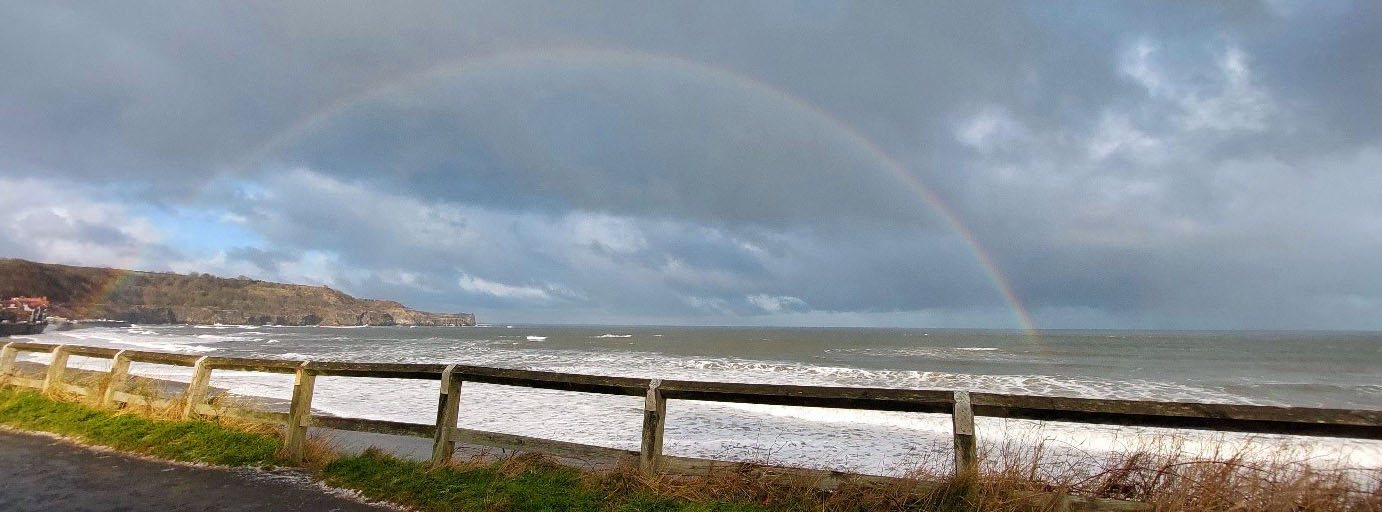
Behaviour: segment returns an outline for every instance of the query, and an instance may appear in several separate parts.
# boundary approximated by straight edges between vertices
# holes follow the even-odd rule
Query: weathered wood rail
[[[1382,439],[1382,410],[1356,410],[1054,397],[939,390],[777,385],[630,378],[458,365],[333,362],[217,357],[79,346],[11,342],[0,348],[0,383],[99,397],[106,407],[120,404],[181,406],[184,416],[226,416],[285,425],[285,455],[300,460],[308,426],[433,438],[432,464],[446,464],[458,443],[546,453],[562,457],[636,459],[644,472],[699,473],[736,463],[715,460],[665,456],[662,452],[667,400],[689,400],[850,409],[952,414],[955,470],[960,474],[978,471],[974,416],[1032,420],[1370,439]],[[640,451],[632,451],[456,427],[464,382],[474,382],[544,389],[643,397],[645,402]],[[435,424],[424,424],[311,415],[315,378],[322,376],[434,380],[440,383]],[[287,414],[207,405],[206,396],[210,375],[214,369],[294,374],[290,409]],[[126,386],[131,362],[193,367],[193,378],[180,401],[129,393]],[[108,380],[98,390],[62,382],[69,356],[112,359]],[[12,375],[19,351],[52,354],[44,380]],[[813,471],[787,468],[763,468],[767,471]],[[838,473],[814,471],[824,477],[841,477]],[[877,477],[852,476],[866,481]]]

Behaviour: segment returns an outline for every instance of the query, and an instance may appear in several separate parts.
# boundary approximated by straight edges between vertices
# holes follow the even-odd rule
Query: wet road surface
[[[338,511],[345,512],[394,510],[389,508],[364,504],[346,497],[332,494],[313,483],[309,477],[298,471],[270,472],[240,468],[234,469],[198,467],[148,460],[108,451],[98,451],[46,436],[0,430],[0,510],[15,512],[64,510],[69,511]]]

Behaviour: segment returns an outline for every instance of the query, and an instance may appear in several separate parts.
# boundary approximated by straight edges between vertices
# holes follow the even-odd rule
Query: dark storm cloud
[[[884,162],[837,122],[762,85],[723,75],[718,71],[654,56],[615,54],[605,51],[575,50],[535,56],[500,56],[463,73],[432,73],[411,87],[390,89],[388,95],[367,97],[285,143],[283,161],[388,186],[400,185],[419,195],[506,208],[558,210],[577,209],[733,223],[788,224],[819,220],[825,210],[840,218],[927,220],[928,211],[888,176]]]
[[[994,280],[1006,280],[1043,326],[1376,327],[1382,312],[1382,195],[1378,44],[1382,15],[1374,4],[1273,2],[1206,4],[1143,3],[903,5],[886,8],[821,2],[622,4],[428,3],[5,5],[0,17],[0,177],[47,175],[54,182],[114,186],[98,200],[220,212],[265,242],[200,258],[177,255],[178,241],[127,228],[139,216],[110,203],[100,216],[67,216],[40,257],[134,258],[148,265],[310,281],[447,309],[475,308],[525,319],[733,321],[761,314],[802,321],[916,310],[925,321],[1008,325],[1010,308]],[[944,200],[997,266],[988,264],[908,180],[918,180]],[[37,205],[31,215],[63,210]]]

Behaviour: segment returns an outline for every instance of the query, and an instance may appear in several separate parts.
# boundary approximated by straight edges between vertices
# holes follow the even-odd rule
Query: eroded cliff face
[[[22,260],[0,260],[0,296],[47,296],[53,304],[52,315],[73,319],[103,318],[145,324],[184,324],[298,325],[354,326],[365,325],[473,326],[475,317],[468,313],[442,314],[413,310],[393,301],[358,299],[329,288],[266,282],[248,279],[230,279],[201,274],[186,275],[34,263]]]

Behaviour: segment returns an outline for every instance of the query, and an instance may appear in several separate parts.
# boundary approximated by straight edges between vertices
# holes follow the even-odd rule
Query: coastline
[[[396,301],[358,298],[328,287],[271,282],[242,277],[226,278],[197,273],[183,274],[41,263],[19,259],[0,259],[0,289],[6,293],[42,297],[49,303],[50,316],[71,319],[102,319],[138,324],[162,325],[193,324],[324,326],[393,325],[471,326],[476,324],[475,315],[468,313],[435,313],[410,308]]]

